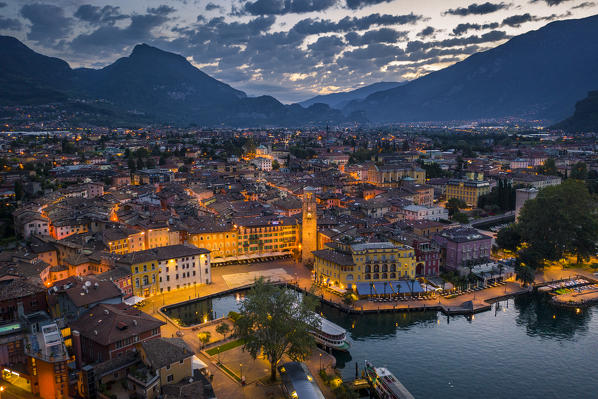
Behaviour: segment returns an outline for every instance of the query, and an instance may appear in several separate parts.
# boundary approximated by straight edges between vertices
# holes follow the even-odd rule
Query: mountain
[[[319,95],[299,103],[304,107],[308,107],[314,104],[319,103],[327,104],[332,108],[341,109],[347,105],[350,102],[354,100],[360,100],[365,98],[371,94],[380,91],[391,89],[404,84],[404,82],[378,82],[373,84],[361,87],[351,91],[340,92],[323,95]]]
[[[471,120],[486,118],[517,117],[558,121],[573,113],[574,103],[585,95],[588,87],[598,87],[598,15],[586,18],[553,22],[537,30],[514,37],[504,44],[485,52],[477,53],[458,63],[439,71],[434,72],[396,88],[371,94],[366,99],[353,101],[343,108],[344,113],[362,112],[368,120],[380,123],[418,121]]]
[[[0,54],[3,63],[0,69],[0,103],[9,105],[65,102],[73,97],[83,99],[90,104],[101,100],[109,108],[108,113],[113,112],[123,115],[143,115],[145,120],[179,125],[192,123],[203,126],[274,126],[319,125],[342,122],[345,118],[342,113],[327,106],[315,105],[306,109],[296,105],[284,105],[271,96],[248,98],[245,93],[213,78],[191,65],[184,57],[143,44],[136,46],[128,57],[124,57],[101,69],[91,69],[87,68],[73,69],[64,61],[37,53],[12,37],[0,37]],[[101,109],[104,116],[107,110]]]
[[[598,91],[591,91],[586,98],[576,103],[574,114],[570,117],[552,127],[560,129],[569,132],[598,132]]]

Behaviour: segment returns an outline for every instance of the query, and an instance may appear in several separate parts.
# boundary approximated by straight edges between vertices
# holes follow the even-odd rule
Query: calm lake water
[[[347,329],[352,347],[349,353],[337,353],[337,366],[345,377],[351,380],[355,375],[355,361],[362,368],[366,358],[376,365],[388,367],[416,398],[598,398],[598,380],[594,374],[598,351],[598,320],[597,307],[578,312],[555,309],[538,295],[525,295],[493,305],[492,311],[477,314],[472,318],[461,316],[448,317],[438,312],[386,313],[367,315],[348,315],[326,306],[321,309],[325,317]],[[239,294],[200,302],[171,310],[170,315],[190,324],[200,321],[211,311],[220,317],[237,308],[243,296]]]

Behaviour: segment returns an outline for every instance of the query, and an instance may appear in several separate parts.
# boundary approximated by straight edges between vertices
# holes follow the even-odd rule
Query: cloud
[[[524,14],[511,16],[504,19],[503,18],[502,25],[504,26],[506,25],[512,27],[519,27],[524,23],[534,21],[534,17],[533,17],[528,13]]]
[[[434,27],[430,26],[428,26],[418,33],[417,36],[423,38],[430,36],[432,36],[436,31],[436,29]]]
[[[119,7],[107,5],[103,7],[96,6],[88,4],[86,4],[79,7],[74,14],[75,17],[83,21],[85,21],[93,25],[107,24],[111,25],[119,20],[128,18],[128,16],[120,13]]]
[[[571,8],[573,9],[577,9],[588,8],[596,6],[596,3],[594,2],[582,2],[584,3],[580,3],[580,4],[573,7]]]
[[[3,30],[17,31],[21,30],[22,26],[21,22],[17,19],[0,16],[0,31]]]
[[[0,8],[3,8],[7,6],[7,3],[3,2],[0,2]]]
[[[326,19],[314,19],[308,18],[297,22],[291,30],[307,35],[335,32],[347,32],[355,30],[366,30],[375,25],[381,26],[413,24],[424,18],[420,15],[411,14],[399,15],[380,14],[376,13],[362,17],[346,17],[336,22]]]
[[[172,12],[168,6],[148,9],[148,14],[137,14],[130,16],[130,21],[129,25],[122,27],[114,25],[103,25],[90,33],[84,33],[80,34],[73,39],[70,44],[71,49],[78,53],[95,54],[99,51],[109,54],[119,53],[129,46],[143,42],[150,42],[155,38],[152,31],[165,23],[169,20],[168,14]]]
[[[531,0],[530,3],[536,3],[541,1],[545,2],[548,6],[555,6],[560,5],[560,4],[572,0]]]
[[[492,13],[502,9],[506,9],[510,7],[510,5],[503,2],[499,3],[495,3],[485,2],[487,3],[480,4],[474,3],[466,7],[462,7],[448,10],[443,13],[445,14],[456,15],[460,16],[477,15],[483,15]]]
[[[325,10],[333,6],[336,2],[336,0],[258,0],[254,1],[249,1],[244,4],[239,14],[262,15],[282,15],[292,13],[304,13]]]
[[[63,9],[57,6],[49,4],[34,3],[24,5],[21,9],[21,15],[30,22],[31,26],[26,39],[51,46],[55,44],[57,40],[65,38],[71,33],[73,22],[71,18],[65,17]]]
[[[368,6],[373,5],[379,4],[384,2],[388,3],[394,0],[346,0],[346,4],[349,9],[360,9]]]
[[[223,7],[212,2],[210,2],[206,4],[205,9],[207,11],[218,10],[222,11],[223,9]]]
[[[340,37],[336,36],[323,36],[319,37],[317,41],[308,45],[308,48],[313,56],[317,59],[325,64],[331,63],[333,60],[335,55],[339,53],[343,49],[345,45],[344,41]]]
[[[470,30],[496,29],[499,25],[499,23],[477,24],[467,23],[463,23],[458,25],[452,30],[452,35],[459,36],[466,33]]]
[[[161,5],[155,8],[148,8],[147,11],[150,14],[158,15],[162,16],[166,16],[176,11],[176,9],[170,6],[166,5]]]
[[[355,32],[350,32],[345,35],[345,37],[348,43],[353,46],[361,46],[373,43],[396,43],[399,39],[407,37],[407,32],[397,31],[393,29],[387,28],[380,28],[382,29],[368,31],[361,35]]]
[[[462,46],[500,41],[509,38],[505,31],[494,30],[480,35],[476,35],[460,38],[453,38],[436,41],[425,42],[421,41],[412,41],[407,44],[406,52],[410,53],[412,52],[434,48],[441,48]]]

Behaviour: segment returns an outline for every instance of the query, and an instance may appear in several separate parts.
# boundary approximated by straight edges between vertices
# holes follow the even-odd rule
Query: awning
[[[128,298],[123,301],[124,303],[130,306],[132,306],[144,300],[144,298],[137,296],[133,296]]]
[[[192,370],[199,369],[197,370],[201,370],[207,368],[207,365],[200,359],[195,355],[192,358]]]

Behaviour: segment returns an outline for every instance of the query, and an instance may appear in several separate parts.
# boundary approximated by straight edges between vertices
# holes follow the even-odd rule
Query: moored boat
[[[365,364],[365,369],[367,380],[379,399],[414,399],[412,395],[409,392],[393,374],[387,369],[383,367],[374,367],[370,362],[366,361]]]
[[[342,351],[349,351],[350,345],[346,338],[347,331],[341,327],[319,315],[316,315],[320,321],[320,329],[309,332],[315,337],[316,342],[326,347]]]

